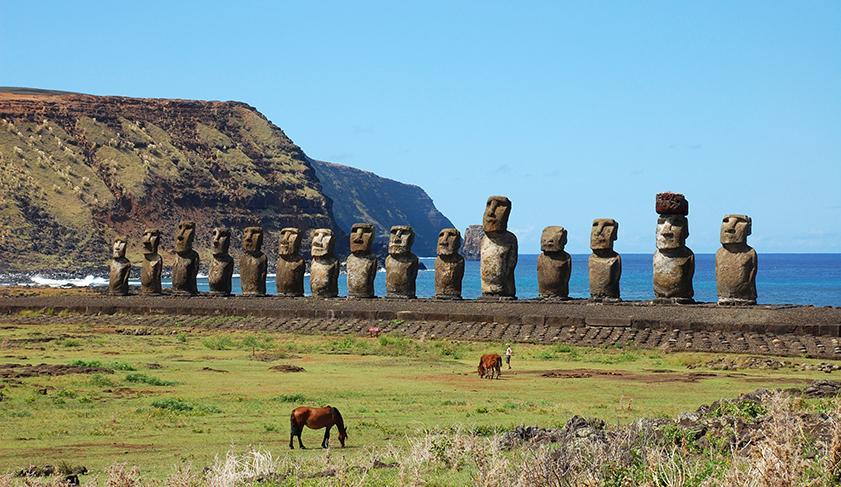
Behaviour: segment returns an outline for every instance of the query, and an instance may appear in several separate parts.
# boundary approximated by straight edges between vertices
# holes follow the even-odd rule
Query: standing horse
[[[343,449],[345,445],[347,434],[344,422],[341,414],[338,409],[330,406],[320,408],[300,407],[293,410],[291,414],[291,421],[290,448],[294,450],[293,440],[297,436],[300,449],[305,449],[301,437],[304,425],[311,429],[317,429],[326,428],[321,447],[327,449],[329,441],[331,428],[336,425],[339,432],[339,440]]]
[[[478,368],[478,374],[480,378],[486,378],[493,379],[495,372],[497,380],[500,378],[501,372],[502,359],[500,355],[496,354],[485,354],[481,356]]]

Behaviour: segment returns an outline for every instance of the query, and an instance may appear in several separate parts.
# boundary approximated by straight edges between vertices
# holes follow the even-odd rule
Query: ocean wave
[[[100,287],[107,286],[109,283],[108,279],[101,277],[95,277],[92,275],[88,275],[83,278],[70,278],[60,279],[48,278],[40,275],[36,275],[29,278],[33,283],[40,286],[55,287]]]

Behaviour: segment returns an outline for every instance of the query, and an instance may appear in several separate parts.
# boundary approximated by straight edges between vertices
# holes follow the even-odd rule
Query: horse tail
[[[296,435],[298,430],[298,426],[295,415],[295,411],[293,410],[290,416],[291,434]]]

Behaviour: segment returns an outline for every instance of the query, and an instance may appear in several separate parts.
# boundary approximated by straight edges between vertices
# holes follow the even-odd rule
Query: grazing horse
[[[478,368],[478,374],[480,378],[485,378],[494,379],[494,372],[499,380],[501,373],[502,359],[500,355],[496,354],[485,354],[481,356]]]
[[[294,450],[293,439],[297,436],[300,449],[305,449],[301,437],[304,425],[311,429],[317,429],[326,428],[321,447],[327,449],[329,441],[331,428],[336,425],[339,432],[339,440],[343,448],[345,447],[345,442],[347,434],[344,422],[341,414],[338,409],[330,406],[320,408],[300,407],[293,410],[291,414],[291,430],[289,447]]]

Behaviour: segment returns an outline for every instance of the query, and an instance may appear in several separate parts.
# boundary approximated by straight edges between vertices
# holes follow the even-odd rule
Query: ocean
[[[792,304],[826,306],[841,306],[841,254],[760,254],[757,282],[759,304]],[[652,283],[652,254],[622,254],[623,270],[621,282],[621,297],[626,300],[649,300],[653,298]],[[711,302],[716,300],[714,254],[696,254],[696,271],[694,280],[695,296],[696,301]],[[516,271],[517,296],[522,299],[535,298],[538,292],[536,273],[537,255],[520,255]],[[570,295],[575,298],[588,298],[587,254],[574,254],[570,287]],[[89,276],[73,279],[56,279],[33,276],[33,284],[53,286],[107,286],[107,280],[102,277]],[[480,293],[479,261],[466,261],[462,295],[467,299],[479,297]],[[434,257],[424,257],[420,259],[429,269],[418,272],[417,293],[419,297],[431,297],[434,293]],[[376,279],[375,284],[378,295],[385,295],[385,273],[381,270]],[[343,273],[339,278],[340,295],[346,295],[346,277]],[[200,275],[198,284],[201,291],[208,291],[207,278]],[[267,285],[269,294],[275,294],[274,276],[270,275]],[[234,277],[234,294],[240,293],[239,278]],[[308,294],[310,288],[306,277],[305,286]],[[165,280],[164,287],[168,287],[170,283]],[[132,285],[139,285],[138,281],[132,281]]]

